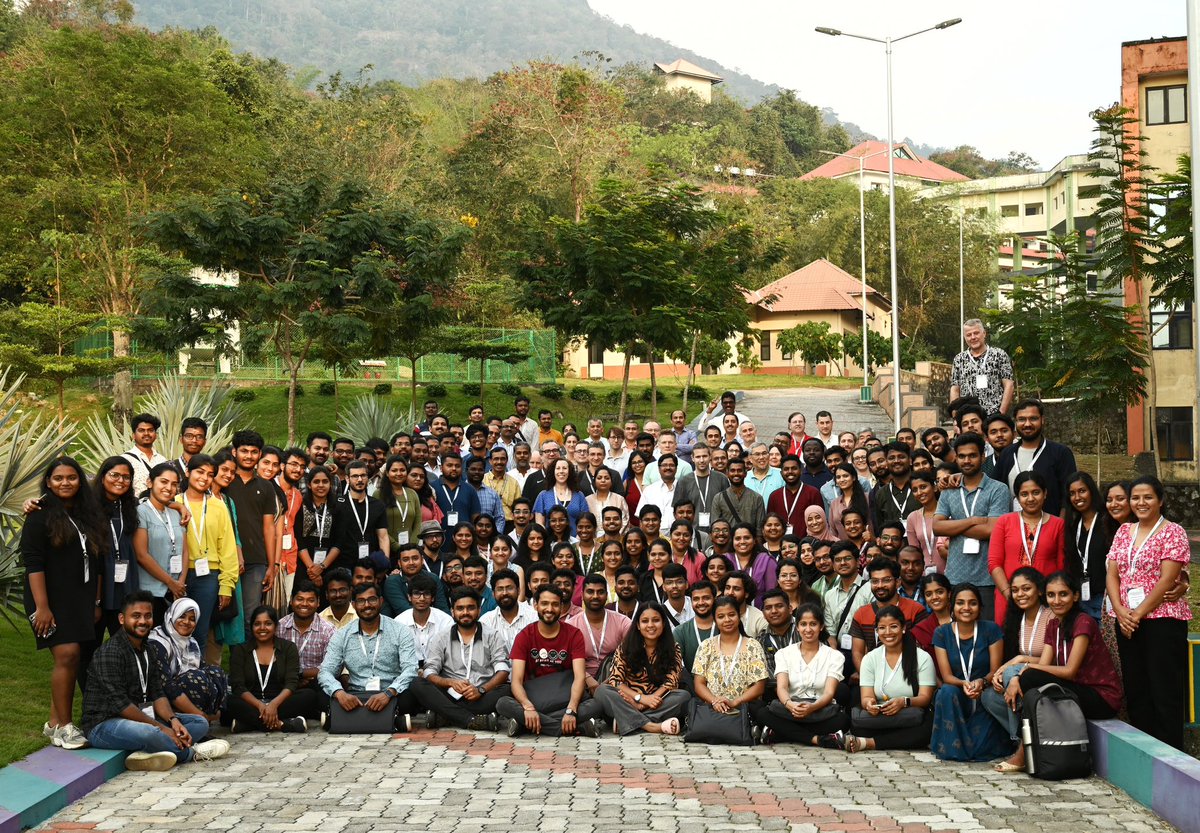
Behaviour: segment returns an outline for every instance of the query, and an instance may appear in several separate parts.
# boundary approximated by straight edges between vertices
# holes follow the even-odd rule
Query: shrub
[[[229,395],[230,399],[236,402],[248,402],[252,401],[256,398],[257,394],[255,390],[251,388],[240,387],[231,391]]]
[[[542,386],[538,390],[538,394],[542,397],[554,401],[558,401],[562,399],[564,395],[564,390],[562,386],[555,384]]]
[[[460,387],[463,393],[468,396],[476,397],[480,395],[481,387],[479,383],[465,383]]]
[[[444,398],[447,394],[447,389],[445,385],[440,383],[429,383],[424,386],[425,394],[428,398],[439,399]]]
[[[522,389],[519,384],[508,382],[499,384],[498,391],[505,396],[514,397],[520,396],[522,393]]]
[[[621,389],[615,389],[607,392],[604,396],[603,400],[607,406],[608,405],[615,407],[619,406],[621,397]]]
[[[581,402],[594,402],[596,398],[595,394],[591,389],[583,387],[573,387],[569,393],[569,398],[574,401]]]
[[[393,384],[386,382],[382,382],[375,385],[373,389],[373,395],[378,396],[390,396],[393,391]]]
[[[656,391],[649,387],[642,389],[639,398],[646,402],[650,402],[653,400],[661,401],[663,397],[661,389]]]
[[[305,391],[303,385],[297,384],[295,391],[295,396],[300,397],[304,395]],[[288,394],[288,389],[286,385],[281,388],[283,394],[286,398]]]
[[[337,392],[337,385],[331,381],[323,381],[319,383],[317,391],[318,395],[323,396],[334,396]]]

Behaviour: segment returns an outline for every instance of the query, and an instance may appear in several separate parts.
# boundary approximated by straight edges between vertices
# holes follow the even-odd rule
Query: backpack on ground
[[[1031,776],[1047,780],[1058,780],[1087,777],[1093,772],[1093,765],[1086,719],[1075,694],[1061,685],[1050,683],[1023,694],[1023,711],[1022,734],[1025,747],[1026,769]]]

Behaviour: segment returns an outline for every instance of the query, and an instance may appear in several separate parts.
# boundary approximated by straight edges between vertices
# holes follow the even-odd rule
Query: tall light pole
[[[858,185],[860,201],[860,265],[862,320],[861,319],[863,384],[860,390],[860,403],[869,403],[872,399],[869,382],[868,323],[865,239],[864,161],[868,159],[889,152],[890,148],[860,156],[823,150],[819,153],[837,157],[855,159],[858,165]]]
[[[894,151],[888,153],[889,211],[890,286],[893,311],[892,315],[893,349],[893,392],[894,428],[898,432],[901,427],[901,406],[900,387],[901,381],[899,308],[896,245]],[[946,29],[961,22],[962,18],[954,18],[920,30],[895,38],[890,37],[880,38],[854,34],[827,27],[816,27],[817,32],[832,36],[843,36],[883,44],[885,48],[886,65],[887,121],[887,144],[889,149],[894,149],[892,70],[892,44],[931,31]]]
[[[1200,59],[1196,52],[1200,37],[1200,0],[1188,0],[1187,6],[1188,84],[1187,88],[1188,104],[1192,113],[1200,112],[1194,108],[1200,105]],[[1192,311],[1194,326],[1193,343],[1197,364],[1197,383],[1196,406],[1193,412],[1193,433],[1200,431],[1200,280],[1194,280],[1194,297]],[[1191,203],[1194,264],[1200,264],[1200,236],[1196,225],[1200,217],[1200,166],[1193,165],[1191,172]],[[1200,121],[1193,116],[1189,123],[1191,159],[1196,160],[1200,151]],[[1200,450],[1200,438],[1193,440],[1193,459],[1197,459],[1197,454]],[[1150,396],[1156,398],[1158,392],[1151,390]],[[1155,361],[1152,355],[1149,361]]]
[[[964,333],[965,311],[964,253],[964,212],[961,193],[959,199],[959,279],[960,313],[960,354],[965,348],[965,337]]]

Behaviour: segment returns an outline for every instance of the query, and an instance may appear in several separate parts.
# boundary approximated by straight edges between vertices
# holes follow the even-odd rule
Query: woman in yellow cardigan
[[[235,588],[239,578],[239,561],[232,518],[223,501],[208,494],[217,469],[213,457],[196,453],[189,461],[186,493],[175,499],[187,506],[191,516],[187,531],[187,575],[186,584],[188,596],[196,601],[201,610],[193,636],[204,651],[214,614],[234,603]]]

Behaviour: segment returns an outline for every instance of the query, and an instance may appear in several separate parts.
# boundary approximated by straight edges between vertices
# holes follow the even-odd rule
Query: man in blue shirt
[[[444,531],[450,531],[460,522],[473,522],[481,511],[479,496],[475,489],[462,483],[463,463],[462,458],[456,453],[452,452],[442,457],[440,482],[433,490],[437,502],[443,513],[442,526]]]

